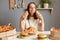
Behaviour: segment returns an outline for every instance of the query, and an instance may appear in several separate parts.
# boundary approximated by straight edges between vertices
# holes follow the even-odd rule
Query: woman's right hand
[[[22,16],[24,20],[27,19],[28,13],[28,11],[27,11],[22,15],[24,16]]]

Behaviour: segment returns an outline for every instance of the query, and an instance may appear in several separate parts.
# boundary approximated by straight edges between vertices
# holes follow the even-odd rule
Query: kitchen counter
[[[46,31],[42,32],[38,31],[37,33],[36,31],[36,35],[25,37],[27,38],[11,38],[8,40],[37,40],[37,34],[41,33],[49,35],[47,34],[50,34],[50,31]]]

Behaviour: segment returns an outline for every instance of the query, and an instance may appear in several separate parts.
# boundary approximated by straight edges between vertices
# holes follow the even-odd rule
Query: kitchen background
[[[19,9],[17,9],[17,8],[13,10],[11,9],[9,9],[9,0],[0,0],[0,25],[7,25],[5,24],[12,23],[13,24],[16,29],[17,27],[17,31],[19,31],[20,25],[20,18],[23,13],[24,13],[24,9],[26,9],[28,3],[33,1],[34,2],[37,4],[38,4],[39,0],[24,0],[25,2],[25,7],[23,8],[21,8],[21,4]],[[52,1],[52,5],[50,7],[54,8],[53,9],[53,13],[51,15],[50,12],[47,10],[39,10],[39,12],[43,15],[45,22],[45,30],[48,30],[46,31],[50,30],[51,27],[55,26],[59,28],[60,28],[60,0],[50,0]],[[23,0],[20,0],[20,5],[21,3],[21,1]]]

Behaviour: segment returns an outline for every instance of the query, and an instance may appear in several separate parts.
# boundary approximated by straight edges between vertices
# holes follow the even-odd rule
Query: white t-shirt
[[[38,23],[41,23],[41,20],[37,19],[33,19],[31,16],[32,19],[26,20],[28,19],[24,20],[23,21],[25,25],[25,28],[29,28],[31,26],[37,29],[38,31],[39,28]]]
[[[25,24],[26,22],[26,28],[29,28],[31,26],[36,28],[37,30],[38,25],[37,20],[32,21],[34,20],[26,20]]]

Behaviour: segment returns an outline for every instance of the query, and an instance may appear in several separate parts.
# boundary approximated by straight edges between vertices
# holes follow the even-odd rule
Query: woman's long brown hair
[[[28,15],[27,19],[29,19],[30,15],[29,9],[31,4],[34,4],[35,5],[35,9],[37,8],[35,3],[34,2],[30,2],[27,7],[27,10],[29,14]],[[36,18],[37,20],[36,12],[36,10],[33,16],[35,20]]]

